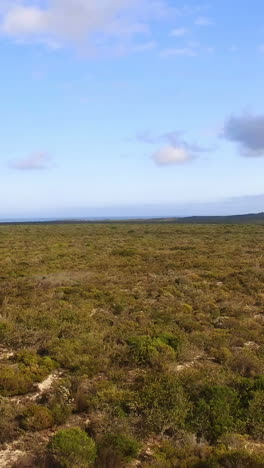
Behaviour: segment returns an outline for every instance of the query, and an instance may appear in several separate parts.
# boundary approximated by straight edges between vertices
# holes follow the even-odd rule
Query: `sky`
[[[203,2],[198,0],[6,0],[0,0],[0,128],[0,218],[119,216],[178,216],[204,214],[229,214],[264,211],[264,109],[263,90],[264,68],[264,0],[211,0]]]

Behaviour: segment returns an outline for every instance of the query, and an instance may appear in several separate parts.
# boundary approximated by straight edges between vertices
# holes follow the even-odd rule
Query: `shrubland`
[[[0,226],[1,267],[0,300],[0,442],[4,451],[7,443],[18,447],[31,457],[26,466],[53,467],[127,467],[136,465],[149,468],[196,467],[264,467],[264,288],[263,225],[205,225],[141,224],[77,224]]]

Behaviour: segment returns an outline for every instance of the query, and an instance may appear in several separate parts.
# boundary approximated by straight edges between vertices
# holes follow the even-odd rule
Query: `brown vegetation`
[[[102,468],[139,466],[148,468],[197,467],[264,467],[264,288],[263,227],[251,225],[232,226],[159,224],[101,224],[61,225],[0,226],[1,269],[0,298],[0,418],[0,466],[43,467],[66,466],[70,446],[72,467],[93,466]]]

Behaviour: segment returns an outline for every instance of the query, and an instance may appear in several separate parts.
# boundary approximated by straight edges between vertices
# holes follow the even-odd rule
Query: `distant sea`
[[[65,217],[43,218],[4,218],[0,219],[0,223],[19,223],[36,222],[36,223],[40,222],[71,221],[77,221],[75,222],[82,221],[117,221],[139,219],[157,219],[162,217],[160,216],[127,216],[117,217],[106,216],[104,217],[72,217],[74,218],[69,217]]]

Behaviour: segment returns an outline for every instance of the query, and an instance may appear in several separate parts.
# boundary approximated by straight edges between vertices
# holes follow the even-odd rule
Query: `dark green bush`
[[[140,444],[132,437],[128,435],[120,433],[116,434],[110,433],[104,436],[100,443],[99,448],[99,461],[101,458],[101,463],[110,457],[110,453],[114,459],[119,460],[119,463],[125,463],[129,462],[137,457],[139,453],[140,449]]]
[[[237,420],[239,416],[239,402],[237,393],[231,388],[224,386],[217,385],[215,386],[208,386],[203,389],[200,394],[198,400],[194,402],[193,412],[189,421],[191,429],[196,431],[197,435],[204,436],[209,442],[216,442],[220,436],[227,432],[231,432],[236,426]]]
[[[64,468],[86,468],[93,465],[96,457],[96,447],[94,442],[85,432],[78,428],[73,428],[71,429],[66,429],[58,431],[51,440],[48,447],[50,453],[55,462],[59,463],[60,466]]]
[[[264,391],[255,391],[253,397],[249,404],[248,415],[249,431],[255,438],[263,440],[264,438]]]
[[[54,402],[50,405],[50,409],[54,423],[55,425],[59,425],[64,424],[67,420],[71,413],[71,408],[70,410],[69,406]]]

